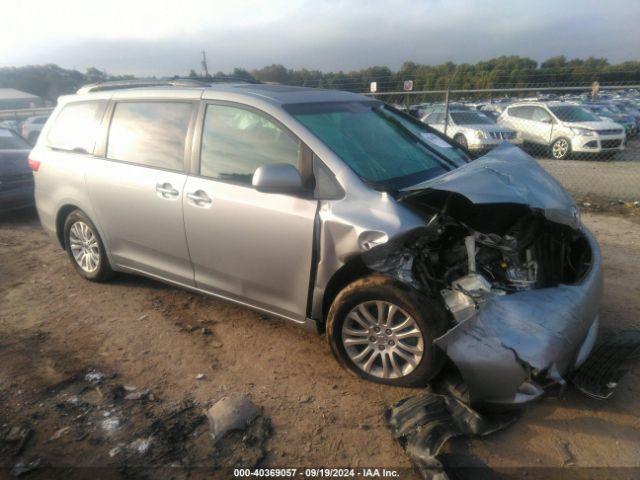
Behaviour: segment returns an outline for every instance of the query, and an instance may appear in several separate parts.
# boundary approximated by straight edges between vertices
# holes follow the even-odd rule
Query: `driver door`
[[[189,176],[185,185],[184,216],[188,246],[194,270],[196,286],[209,292],[301,322],[306,318],[312,261],[314,226],[318,202],[311,196],[291,195],[259,192],[252,187],[253,172],[262,165],[277,163],[291,163],[301,171],[306,170],[302,164],[302,143],[281,124],[259,111],[234,104],[211,103],[206,106],[197,173]]]

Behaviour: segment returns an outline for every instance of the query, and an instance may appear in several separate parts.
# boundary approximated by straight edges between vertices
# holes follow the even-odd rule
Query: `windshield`
[[[0,128],[0,150],[23,150],[32,148],[27,141],[10,130]]]
[[[604,107],[604,109],[613,113],[619,114],[623,113],[617,106],[613,105],[608,105]]]
[[[571,122],[594,122],[600,120],[595,115],[586,109],[581,107],[569,105],[562,106],[548,107],[555,116],[562,121]]]
[[[440,175],[454,168],[455,164],[449,159],[438,152],[427,140],[406,127],[391,111],[383,108],[380,102],[338,102],[288,105],[284,108],[338,155],[356,174],[379,189],[398,189],[421,182]]]
[[[493,123],[490,119],[483,115],[475,112],[453,112],[449,114],[456,125],[492,125]]]
[[[407,128],[424,140],[434,149],[454,162],[458,167],[472,160],[464,152],[457,143],[453,143],[424,123],[409,115],[391,108],[387,104],[382,108],[385,112],[396,118]]]

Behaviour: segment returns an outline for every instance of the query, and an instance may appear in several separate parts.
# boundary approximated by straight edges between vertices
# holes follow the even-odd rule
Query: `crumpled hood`
[[[578,209],[574,201],[562,186],[530,156],[517,147],[509,144],[503,143],[484,156],[438,177],[404,189],[400,191],[399,200],[413,198],[434,190],[460,194],[473,204],[520,204],[542,211],[550,221],[578,228],[580,224]]]

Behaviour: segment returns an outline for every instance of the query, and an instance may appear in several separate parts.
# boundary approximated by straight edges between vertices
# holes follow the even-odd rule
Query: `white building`
[[[0,88],[0,110],[9,110],[44,107],[44,103],[41,97],[12,88]]]

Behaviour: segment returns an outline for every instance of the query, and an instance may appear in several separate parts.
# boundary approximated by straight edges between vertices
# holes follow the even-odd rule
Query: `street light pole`
[[[445,107],[444,130],[444,135],[447,135],[448,122],[449,114],[449,95],[451,86],[456,77],[458,71],[457,66],[452,76],[447,85],[447,88],[445,94]]]

